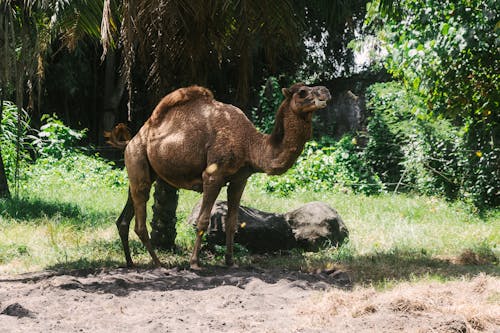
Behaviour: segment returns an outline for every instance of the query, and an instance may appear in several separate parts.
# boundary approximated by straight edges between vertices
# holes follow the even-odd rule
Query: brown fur
[[[164,97],[157,106],[154,110],[149,120],[150,122],[155,123],[162,121],[163,117],[168,110],[173,107],[178,106],[191,101],[201,98],[206,99],[207,102],[211,101],[214,97],[212,92],[204,87],[196,86],[190,86],[192,87],[181,88],[174,91]]]
[[[285,99],[277,112],[275,128],[271,135],[259,133],[240,109],[214,100],[211,91],[197,86],[179,89],[169,94],[158,104],[150,118],[130,141],[125,150],[125,162],[129,176],[130,188],[128,201],[117,223],[128,266],[133,266],[128,244],[128,232],[130,221],[135,213],[136,218],[135,231],[148,250],[156,265],[161,265],[151,246],[146,226],[146,205],[152,183],[158,177],[175,187],[189,189],[203,192],[202,204],[197,222],[198,231],[190,263],[192,268],[199,268],[198,254],[203,233],[207,230],[211,209],[222,187],[228,185],[228,215],[226,221],[226,264],[233,265],[233,248],[239,203],[248,177],[254,172],[264,172],[268,174],[280,174],[290,168],[300,154],[306,142],[311,136],[312,130],[311,123],[312,111],[326,106],[326,102],[331,98],[328,90],[324,87],[308,87],[302,84],[297,84],[283,91]]]

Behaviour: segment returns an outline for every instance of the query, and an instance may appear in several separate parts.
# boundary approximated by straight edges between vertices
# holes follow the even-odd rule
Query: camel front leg
[[[223,179],[212,176],[204,172],[203,177],[204,182],[203,187],[203,197],[199,215],[197,219],[197,229],[196,238],[190,262],[191,269],[198,270],[200,269],[199,258],[199,252],[201,247],[203,234],[207,231],[213,206],[218,196],[223,185]]]
[[[225,261],[227,266],[234,266],[233,251],[234,253],[234,236],[236,231],[236,227],[238,222],[238,212],[240,204],[241,197],[243,193],[244,189],[246,185],[247,179],[240,181],[234,181],[230,183],[227,190],[228,198],[228,211],[226,220],[225,224],[226,240],[226,250]]]

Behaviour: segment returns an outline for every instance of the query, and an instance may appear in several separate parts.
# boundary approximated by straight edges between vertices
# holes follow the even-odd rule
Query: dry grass
[[[358,287],[351,291],[335,289],[322,294],[318,294],[316,299],[311,299],[304,303],[302,314],[313,315],[314,321],[306,324],[313,326],[318,323],[331,325],[332,331],[339,331],[343,330],[361,332],[377,331],[392,332],[403,330],[407,332],[450,332],[454,331],[479,332],[493,332],[500,329],[500,278],[481,274],[471,279],[441,283],[435,282],[401,283],[392,289],[379,292],[372,288]]]

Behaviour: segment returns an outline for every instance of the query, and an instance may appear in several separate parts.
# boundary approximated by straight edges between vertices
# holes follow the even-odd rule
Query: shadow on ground
[[[483,273],[500,277],[500,271],[498,263],[498,258],[494,256],[485,258],[475,263],[473,260],[464,262],[459,258],[433,256],[424,252],[415,250],[401,250],[395,249],[390,251],[364,255],[355,255],[339,260],[333,260],[324,255],[319,255],[312,258],[299,254],[291,254],[285,257],[261,256],[254,260],[254,264],[267,268],[275,266],[287,265],[288,269],[314,272],[323,271],[327,268],[334,267],[348,273],[353,283],[366,285],[386,283],[393,281],[406,281],[429,277],[440,280],[446,280],[473,276]]]
[[[52,202],[43,200],[36,198],[13,198],[0,200],[0,215],[17,220],[22,221],[47,217],[46,218],[62,217],[77,221],[108,219],[110,214],[104,214],[92,211],[85,212],[78,206],[73,204],[61,202]]]
[[[500,276],[500,271],[497,263],[491,262],[479,265],[462,263],[458,258],[445,258],[435,257],[424,254],[416,254],[413,252],[399,252],[395,253],[382,253],[356,257],[344,265],[352,273],[354,281],[364,284],[373,284],[384,283],[392,281],[405,281],[428,277],[440,280],[446,280],[464,277],[469,277],[484,273],[489,275]]]
[[[349,289],[355,284],[370,285],[378,285],[390,282],[405,281],[428,277],[445,280],[475,276],[481,273],[500,277],[499,264],[473,265],[464,265],[449,259],[435,258],[422,253],[395,251],[388,253],[354,257],[346,262],[336,263],[329,270],[318,268],[314,270],[304,271],[300,265],[307,266],[306,258],[297,256],[280,256],[280,265],[272,265],[273,260],[279,260],[269,256],[266,261],[261,255],[253,264],[237,268],[230,268],[214,265],[207,265],[200,271],[190,271],[180,260],[175,267],[153,269],[147,266],[141,266],[135,269],[115,268],[122,263],[114,261],[86,261],[82,264],[82,259],[56,266],[47,271],[0,278],[0,282],[12,282],[35,283],[46,281],[50,286],[67,290],[76,289],[91,293],[109,293],[118,296],[125,296],[134,291],[143,290],[167,291],[172,290],[206,290],[222,286],[233,286],[244,288],[248,283],[259,280],[272,285],[284,279],[297,288],[325,290],[331,287]],[[282,262],[289,262],[288,267]],[[72,270],[71,267],[80,267]]]
[[[282,270],[267,270],[249,267],[243,268],[230,268],[211,266],[199,272],[177,268],[139,269],[117,268],[113,269],[77,270],[62,272],[48,271],[18,275],[14,277],[0,278],[0,283],[42,283],[46,286],[68,290],[80,290],[90,293],[108,293],[117,296],[126,296],[134,291],[143,290],[161,291],[184,290],[206,290],[223,286],[232,286],[243,288],[251,282],[258,280],[272,285],[284,279],[294,287],[304,289],[310,289],[325,290],[331,287],[350,288],[350,282],[343,272],[335,272],[316,274],[312,274]]]

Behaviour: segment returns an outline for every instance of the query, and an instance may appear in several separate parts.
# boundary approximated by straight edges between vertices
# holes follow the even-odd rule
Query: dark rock
[[[316,250],[320,247],[328,245],[336,246],[342,243],[348,236],[348,231],[337,211],[325,203],[321,202],[311,202],[283,215],[290,226],[293,232],[295,238],[301,248],[305,248],[311,250]]]
[[[6,307],[0,314],[5,315],[12,316],[20,318],[25,317],[34,318],[35,316],[33,312],[23,307],[21,304],[17,303],[13,303]]]
[[[435,332],[458,333],[466,333],[470,332],[466,322],[460,319],[453,319],[447,321],[443,323],[438,327],[434,329]]]
[[[235,238],[235,242],[244,246],[249,250],[256,253],[272,252],[279,250],[289,250],[293,248],[301,248],[309,250],[316,250],[320,247],[328,245],[335,246],[341,244],[348,236],[348,231],[339,215],[333,208],[322,202],[312,202],[285,214],[278,214],[261,211],[251,207],[240,206],[238,218],[239,224]],[[217,201],[212,210],[207,238],[208,246],[219,245],[225,245],[225,220],[227,213],[227,201]],[[200,203],[198,203],[186,221],[192,225],[196,225],[196,219],[199,215]]]

